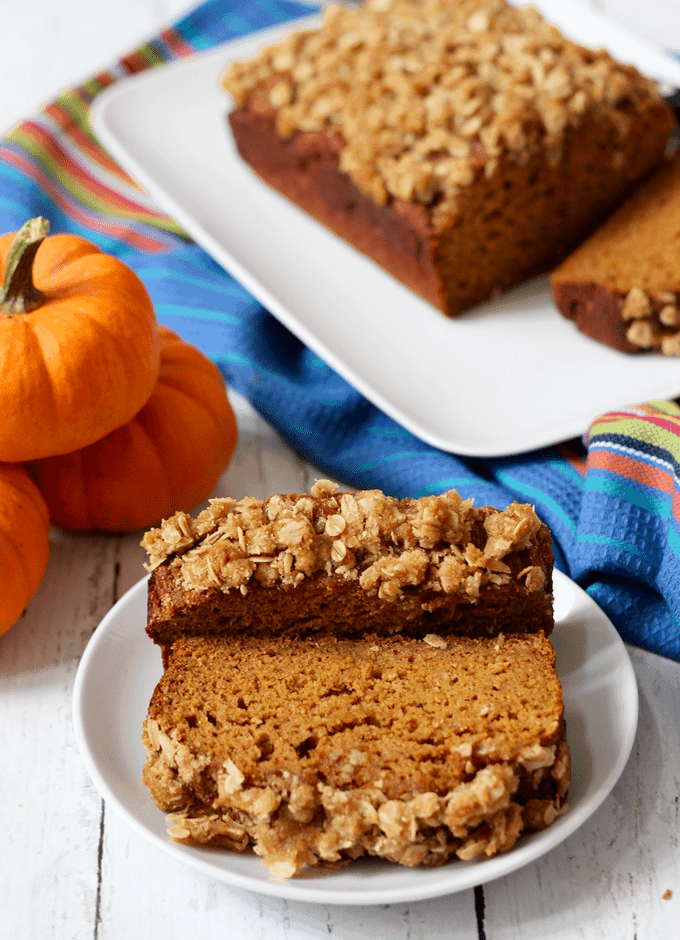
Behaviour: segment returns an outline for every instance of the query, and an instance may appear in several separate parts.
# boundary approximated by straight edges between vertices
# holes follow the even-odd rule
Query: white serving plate
[[[496,456],[522,452],[583,434],[598,415],[628,404],[680,395],[680,360],[657,355],[629,356],[590,340],[559,315],[551,300],[547,278],[540,278],[450,321],[379,268],[260,181],[238,156],[225,118],[231,106],[217,82],[227,62],[247,57],[293,28],[317,24],[315,17],[247,36],[206,53],[159,67],[118,82],[95,99],[92,115],[94,131],[116,160],[144,186],[161,207],[285,325],[373,403],[421,439],[444,450],[470,456]],[[540,0],[535,5],[574,39],[589,45],[601,45],[655,79],[680,87],[680,64],[576,0]]]
[[[272,878],[254,853],[176,845],[167,840],[165,814],[157,809],[140,781],[145,756],[140,733],[152,692],[162,673],[160,652],[146,636],[146,578],[138,583],[106,615],[88,644],[78,668],[74,691],[74,721],[76,738],[86,768],[104,799],[143,837],[174,858],[220,882],[274,896],[310,902],[346,905],[371,905],[410,902],[457,892],[502,877],[532,862],[554,848],[586,822],[607,797],[625,767],[635,738],[638,709],[637,683],[628,654],[614,627],[588,595],[562,574],[555,572],[555,630],[551,638],[557,653],[557,670],[563,686],[567,732],[572,754],[573,770],[568,812],[545,831],[522,837],[511,851],[488,860],[469,862],[455,861],[435,869],[409,869],[379,860],[361,859],[338,871],[312,869],[289,881]]]

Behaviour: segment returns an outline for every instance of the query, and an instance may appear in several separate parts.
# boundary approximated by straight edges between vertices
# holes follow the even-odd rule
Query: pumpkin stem
[[[49,232],[49,221],[41,217],[37,217],[26,222],[16,234],[8,251],[4,282],[0,296],[0,314],[11,316],[30,312],[43,304],[46,298],[44,294],[36,288],[33,282],[33,262],[38,248]]]

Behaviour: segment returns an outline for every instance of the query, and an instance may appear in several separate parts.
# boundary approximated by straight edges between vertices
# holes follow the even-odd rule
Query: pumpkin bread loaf
[[[624,352],[657,351],[667,355],[680,356],[680,151],[649,179],[588,239],[552,273],[551,284],[555,303],[562,314],[575,322],[578,329],[597,340]]]
[[[335,484],[320,479],[308,494],[276,495],[266,500],[217,498],[195,519],[180,511],[144,536],[142,544],[149,552],[148,635],[166,649],[180,636],[246,632],[252,636],[272,633],[357,635],[376,633],[491,635],[501,632],[549,634],[553,628],[551,534],[530,505],[513,504],[501,511],[487,507],[477,508],[454,491],[418,499],[395,499],[378,491],[340,492]]]
[[[632,67],[615,62],[604,50],[588,50],[564,38],[531,7],[518,9],[501,0],[367,0],[358,10],[330,7],[318,30],[299,30],[247,62],[232,63],[221,80],[235,106],[229,118],[237,150],[261,178],[446,314],[453,315],[552,267],[592,231],[640,178],[661,162],[675,119],[654,85]]]
[[[170,837],[180,843],[202,843],[242,850],[251,844],[274,876],[290,877],[309,865],[337,863],[369,853],[406,865],[438,865],[454,857],[468,860],[510,849],[522,831],[546,828],[564,809],[570,777],[569,751],[564,735],[563,702],[551,644],[541,635],[501,635],[493,639],[455,638],[429,634],[422,639],[368,635],[359,638],[256,636],[188,637],[175,641],[163,676],[153,694],[143,732],[147,758],[142,777],[158,807],[169,814]]]

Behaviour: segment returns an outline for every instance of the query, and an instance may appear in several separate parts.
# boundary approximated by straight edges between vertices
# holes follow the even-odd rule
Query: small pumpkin
[[[159,346],[154,308],[143,283],[129,267],[84,239],[68,233],[48,236],[49,222],[41,218],[30,220],[18,233],[0,236],[0,279],[4,278],[0,301],[0,461],[20,462],[85,447],[134,417],[153,392],[159,369]]]
[[[0,635],[6,632],[19,618],[41,583],[46,570],[49,554],[49,518],[47,506],[37,487],[23,467],[15,464],[0,464]]]
[[[78,530],[131,531],[150,527],[180,509],[189,510],[209,495],[232,456],[237,440],[236,420],[227,396],[224,381],[217,367],[198,350],[162,325],[159,330],[161,352],[159,380],[150,399],[133,420],[92,445],[74,452],[29,463],[28,468],[44,495],[53,521],[65,528]]]

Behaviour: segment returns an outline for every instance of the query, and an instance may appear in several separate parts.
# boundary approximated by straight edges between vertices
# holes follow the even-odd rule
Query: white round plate
[[[567,734],[574,762],[568,812],[545,831],[522,837],[511,851],[488,860],[465,862],[457,860],[435,869],[410,869],[375,859],[361,859],[340,870],[311,869],[288,881],[271,877],[256,855],[220,849],[182,846],[168,842],[165,814],[157,809],[140,781],[145,755],[141,742],[141,729],[152,692],[162,673],[160,652],[146,636],[146,578],[137,584],[111,609],[93,635],[80,662],[74,688],[74,727],[79,748],[90,776],[106,801],[138,832],[162,850],[212,878],[231,885],[289,899],[340,905],[367,905],[399,903],[442,896],[482,884],[508,874],[532,862],[562,842],[593,814],[614,787],[626,764],[636,733],[638,705],[637,684],[628,654],[614,627],[588,595],[561,573],[555,572],[555,629],[551,638],[557,654],[557,670],[563,686]]]

